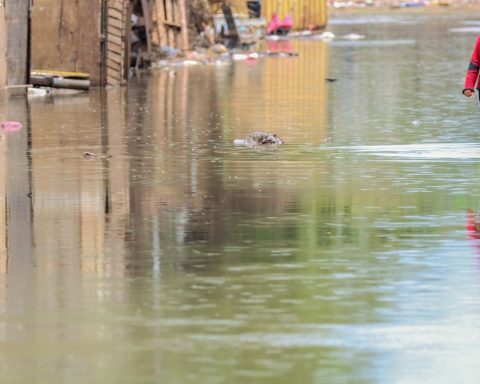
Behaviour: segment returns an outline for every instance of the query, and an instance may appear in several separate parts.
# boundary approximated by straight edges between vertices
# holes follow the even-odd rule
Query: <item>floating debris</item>
[[[237,145],[255,146],[260,145],[277,145],[284,144],[283,140],[275,134],[260,132],[256,131],[251,133],[244,139],[238,139],[234,140],[234,144]]]
[[[298,52],[286,51],[266,51],[265,54],[266,56],[271,57],[281,57],[279,58],[286,57],[298,57],[299,55],[299,53]]]
[[[327,40],[327,41],[331,40],[335,38],[335,34],[334,34],[331,32],[327,31],[320,34],[316,34],[312,35],[312,38],[318,40]]]
[[[43,88],[29,87],[27,93],[28,97],[42,97],[47,96],[49,92],[48,91],[47,89]]]
[[[90,152],[84,152],[82,155],[83,157],[87,159],[91,159],[96,157],[98,156],[94,153]]]
[[[2,127],[4,131],[17,131],[21,129],[22,128],[22,124],[18,122],[14,121],[5,121],[1,123],[1,127]]]
[[[365,37],[367,36],[358,34],[352,33],[346,35],[345,36],[344,34],[343,39],[350,40],[358,40],[365,39]]]

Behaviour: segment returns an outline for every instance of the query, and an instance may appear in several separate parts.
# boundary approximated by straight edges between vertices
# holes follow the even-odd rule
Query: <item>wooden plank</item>
[[[147,51],[150,56],[152,51],[151,35],[152,29],[151,16],[151,12],[149,4],[147,0],[141,0],[142,7],[144,20],[145,24],[146,33],[147,47]]]
[[[174,15],[174,11],[172,1],[174,0],[165,0],[166,4],[165,10],[166,12],[166,20],[173,21],[175,20]],[[175,45],[175,35],[171,28],[167,28],[167,45],[174,47]]]
[[[109,32],[110,30],[110,28],[115,28],[119,29],[120,32],[118,33],[123,34],[124,23],[123,20],[109,17],[107,22],[108,24]]]
[[[5,53],[7,52],[7,24],[5,16],[5,8],[0,6],[0,52],[2,53],[0,56],[0,87],[4,87],[7,83],[7,57]]]
[[[107,33],[107,41],[111,43],[116,44],[121,47],[123,46],[123,40],[121,37],[117,36],[114,35],[109,33],[108,35]]]
[[[109,55],[108,60],[107,58],[107,63],[117,63],[115,64],[119,66],[119,69],[121,69],[121,67],[123,64],[123,57],[119,56]]]
[[[121,83],[122,79],[115,77],[111,75],[107,75],[107,84],[110,85],[120,85]]]
[[[114,66],[107,65],[107,66],[110,70],[109,69],[108,76],[109,76],[118,80],[121,80],[121,68]]]
[[[121,29],[115,26],[111,26],[110,24],[107,24],[108,33],[111,35],[119,37],[123,39],[123,28]]]
[[[163,23],[164,23],[165,19],[165,14],[164,1],[162,0],[154,0],[155,8],[156,19],[159,37],[159,42],[161,46],[163,46],[167,45],[167,34],[166,29]]]
[[[166,26],[175,28],[180,29],[182,28],[181,24],[175,22],[169,21],[164,21],[164,25]]]
[[[30,73],[34,75],[47,76],[53,76],[69,78],[89,79],[90,75],[88,73],[76,72],[58,71],[54,70],[32,69]]]
[[[124,68],[126,64],[125,56],[128,49],[127,44],[127,35],[130,31],[127,27],[131,23],[126,19],[130,17],[128,0],[118,0],[112,3],[107,3],[108,10],[107,27],[106,36],[107,34],[105,65],[106,75],[105,77],[107,85],[117,86],[125,83],[125,74],[128,73]]]
[[[125,47],[113,44],[109,44],[108,48],[109,52],[112,52],[121,55],[123,55]]]
[[[100,64],[102,60],[100,27],[101,21],[102,0],[84,0],[80,2],[76,0],[35,0],[35,5],[32,9],[32,67],[90,73],[92,85],[100,85],[102,81]]]
[[[186,12],[186,5],[185,0],[178,0],[179,11],[180,19],[181,32],[180,33],[181,45],[181,49],[185,51],[188,50],[189,46],[188,37],[188,28]]]
[[[121,13],[123,14],[124,6],[124,2],[120,0],[121,1],[116,1],[110,0],[108,5],[109,9],[113,9],[117,10]]]
[[[116,9],[108,8],[107,15],[110,18],[114,18],[119,20],[123,20],[123,12],[120,10]]]
[[[29,41],[28,37],[29,31],[29,1],[5,0],[5,13],[7,24],[7,77],[7,85],[24,84],[28,82],[29,72]]]
[[[111,50],[109,50],[109,54],[108,57],[111,58],[116,61],[120,63],[121,62],[122,62],[124,54],[123,52],[115,52]]]
[[[124,38],[125,47],[124,52],[124,61],[123,76],[122,83],[126,82],[129,77],[130,72],[131,50],[131,31],[132,27],[131,22],[131,5],[130,1],[125,2],[124,13],[125,13]]]

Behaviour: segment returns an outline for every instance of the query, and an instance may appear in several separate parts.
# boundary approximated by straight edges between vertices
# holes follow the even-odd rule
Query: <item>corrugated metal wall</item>
[[[268,21],[271,17],[273,13],[277,13],[281,19],[290,14],[293,18],[294,26],[294,30],[301,30],[309,28],[311,26],[318,28],[322,28],[326,26],[328,17],[327,12],[327,4],[326,0],[262,0],[262,16]]]

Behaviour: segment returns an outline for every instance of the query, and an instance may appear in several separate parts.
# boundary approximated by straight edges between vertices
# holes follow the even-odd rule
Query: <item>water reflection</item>
[[[268,49],[299,52],[299,57],[271,58],[219,67],[207,66],[177,69],[174,74],[160,70],[133,80],[129,89],[99,90],[76,96],[11,101],[0,117],[22,122],[24,129],[6,134],[0,148],[0,374],[9,383],[40,382],[163,382],[167,383],[298,382],[361,383],[410,381],[412,371],[423,381],[461,378],[463,382],[474,382],[479,298],[471,294],[479,288],[477,259],[464,232],[465,209],[475,204],[478,175],[476,133],[472,105],[452,102],[451,95],[464,69],[446,77],[452,60],[460,68],[461,57],[454,59],[448,48],[455,44],[470,49],[468,38],[447,31],[462,18],[405,28],[402,22],[355,30],[373,41],[396,38],[417,43],[397,45],[393,54],[386,45],[349,47],[320,41],[277,42]],[[253,130],[275,131],[287,144],[273,148],[238,148],[231,142]],[[431,99],[424,98],[431,86],[438,91],[438,113],[432,114]],[[352,32],[339,22],[337,34]],[[432,57],[440,73],[431,74]],[[339,82],[324,82],[333,73]],[[83,152],[96,154],[85,159]]]

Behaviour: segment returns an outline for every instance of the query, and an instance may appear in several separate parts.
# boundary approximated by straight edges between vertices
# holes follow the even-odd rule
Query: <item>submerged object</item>
[[[21,129],[22,128],[22,124],[20,122],[12,121],[5,121],[1,123],[1,127],[2,127],[4,131],[17,131]]]
[[[82,155],[83,157],[87,159],[91,159],[96,157],[98,156],[94,153],[90,152],[84,152]]]
[[[255,146],[260,145],[277,145],[284,144],[283,140],[275,134],[268,133],[256,131],[247,135],[246,139],[238,139],[234,140],[234,144],[237,145]]]

